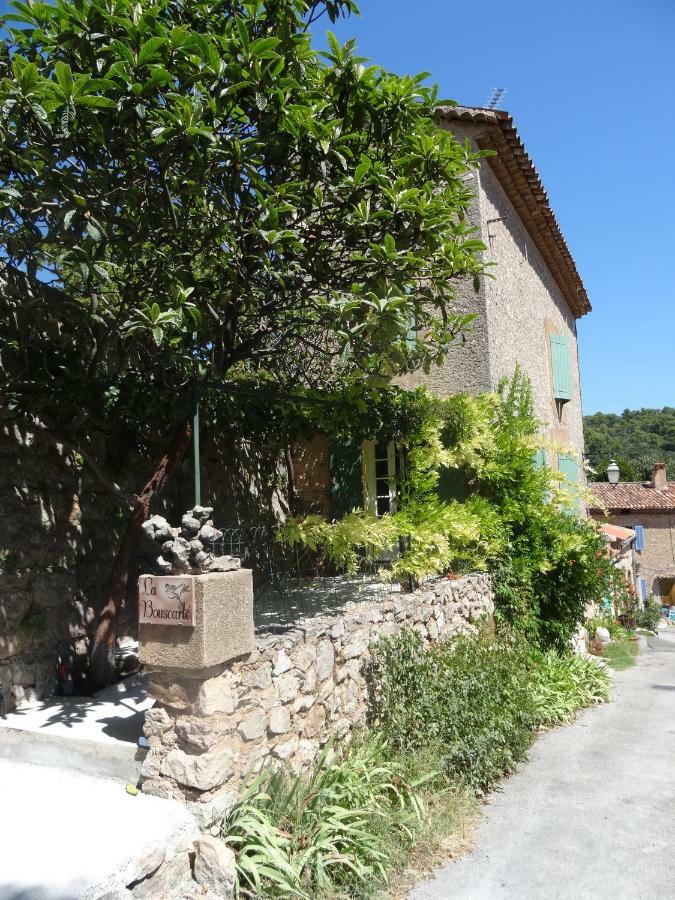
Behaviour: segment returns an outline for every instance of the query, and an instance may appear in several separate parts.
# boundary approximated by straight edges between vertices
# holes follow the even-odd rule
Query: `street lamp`
[[[620,477],[620,470],[615,460],[611,459],[610,463],[607,469],[607,475],[608,481],[612,486],[616,486],[619,481]]]

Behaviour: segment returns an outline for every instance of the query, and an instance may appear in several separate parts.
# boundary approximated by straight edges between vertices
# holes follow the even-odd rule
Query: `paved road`
[[[435,877],[419,884],[410,895],[410,900],[457,898],[464,900],[556,900],[601,898],[605,900],[675,898],[675,652],[675,643],[672,637],[648,639],[635,667],[615,675],[615,702],[583,712],[572,725],[542,734],[531,752],[531,759],[491,797],[475,836],[475,849],[471,854],[440,869]]]

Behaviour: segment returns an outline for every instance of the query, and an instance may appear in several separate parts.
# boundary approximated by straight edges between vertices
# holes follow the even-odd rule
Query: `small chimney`
[[[652,487],[656,490],[662,491],[666,489],[667,483],[666,467],[665,463],[658,463],[653,466]]]

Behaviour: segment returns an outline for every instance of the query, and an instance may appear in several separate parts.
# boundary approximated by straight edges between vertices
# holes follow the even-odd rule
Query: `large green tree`
[[[620,468],[622,481],[636,481],[651,479],[654,463],[665,462],[669,471],[675,472],[675,407],[665,407],[661,409],[624,410],[620,415],[614,414],[598,413],[584,417],[584,426],[587,450],[591,464],[596,473],[595,480],[606,481],[606,469],[610,459],[615,458]]]
[[[442,360],[452,340],[469,320],[453,311],[454,287],[459,277],[479,277],[482,245],[473,238],[466,215],[471,199],[466,177],[478,156],[435,125],[436,90],[425,86],[425,76],[397,77],[356,57],[352,43],[342,46],[330,35],[328,54],[316,53],[310,39],[315,23],[355,11],[353,0],[157,0],[58,0],[14,4],[0,52],[0,398],[3,414],[43,430],[79,452],[103,484],[129,506],[129,522],[113,570],[92,660],[92,680],[99,684],[109,675],[118,607],[126,589],[143,520],[190,444],[185,387],[196,380],[205,392],[251,373],[285,387],[343,388],[351,383],[366,383]],[[132,426],[140,437],[159,414],[177,423],[150,481],[130,498],[112,480],[94,449],[94,432]]]

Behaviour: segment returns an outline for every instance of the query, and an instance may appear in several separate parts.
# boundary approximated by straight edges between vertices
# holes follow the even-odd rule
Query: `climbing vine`
[[[496,617],[544,646],[564,647],[570,640],[587,604],[600,601],[610,590],[611,570],[601,537],[593,525],[578,515],[584,492],[558,472],[536,462],[536,455],[556,449],[545,446],[533,408],[530,383],[518,370],[512,379],[503,383],[497,393],[437,398],[420,389],[409,395],[395,390],[387,400],[407,413],[399,422],[410,429],[402,435],[408,463],[398,485],[402,500],[398,511],[378,518],[358,508],[340,520],[331,523],[317,516],[288,520],[281,537],[290,544],[301,543],[323,551],[332,562],[355,570],[363,554],[378,559],[384,550],[399,549],[390,569],[391,576],[415,583],[433,575],[474,570],[490,570],[495,574]],[[444,469],[463,474],[470,496],[463,502],[441,499],[437,489]]]

